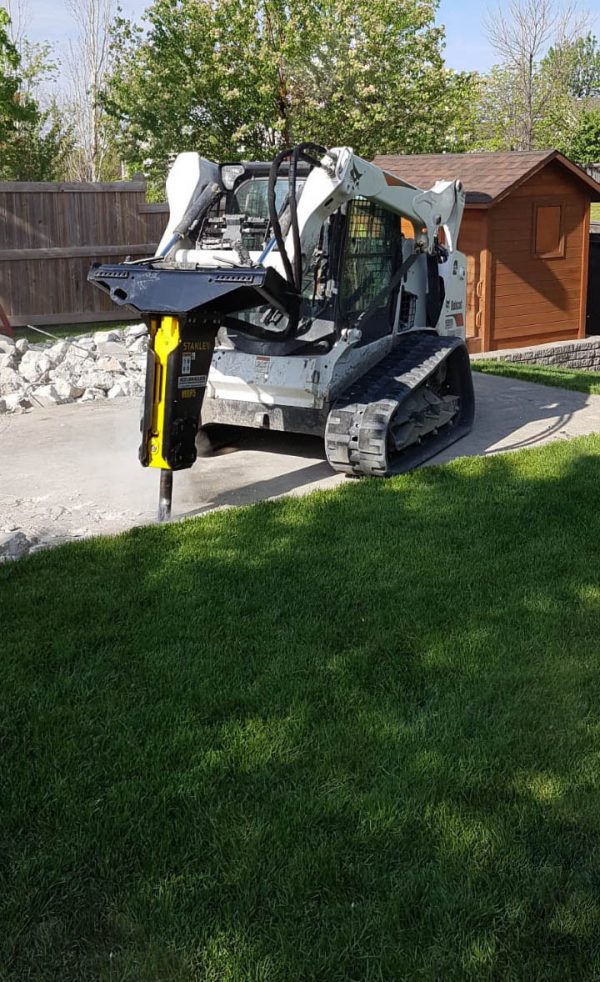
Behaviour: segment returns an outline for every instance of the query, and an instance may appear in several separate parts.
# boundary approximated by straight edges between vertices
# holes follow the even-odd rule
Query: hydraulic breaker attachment
[[[142,434],[139,456],[142,465],[161,469],[159,521],[166,520],[171,515],[172,471],[190,468],[196,460],[195,440],[217,332],[224,323],[269,336],[269,332],[237,318],[233,315],[253,308],[266,306],[289,318],[289,325],[278,334],[283,339],[296,322],[301,297],[274,268],[253,265],[246,267],[177,268],[142,264],[92,265],[87,279],[108,294],[116,304],[129,306],[138,311],[149,325],[149,340]]]
[[[144,316],[159,316],[169,313],[187,314],[203,312],[206,319],[215,319],[220,325],[224,318],[233,314],[266,304],[283,313],[289,313],[297,310],[299,297],[275,269],[260,266],[227,268],[216,267],[206,268],[195,266],[191,268],[153,267],[123,263],[114,265],[93,265],[88,273],[88,280],[110,296],[111,300],[120,306],[128,305]]]
[[[159,520],[165,520],[170,516],[172,489],[172,471],[190,468],[196,460],[195,440],[215,342],[216,327],[197,323],[194,317],[169,316],[151,317],[148,353],[144,409],[141,427],[140,461],[143,465],[161,470]]]

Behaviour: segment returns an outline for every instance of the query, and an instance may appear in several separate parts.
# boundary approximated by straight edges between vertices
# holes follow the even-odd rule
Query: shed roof
[[[399,178],[421,187],[431,187],[436,180],[461,180],[465,188],[467,204],[488,207],[503,199],[514,189],[554,160],[561,165],[586,186],[593,200],[600,200],[600,184],[582,169],[556,150],[551,151],[458,153],[454,154],[401,155],[389,154],[376,156],[374,163]]]

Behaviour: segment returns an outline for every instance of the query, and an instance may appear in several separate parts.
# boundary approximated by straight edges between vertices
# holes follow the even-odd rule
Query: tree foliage
[[[577,56],[581,54],[579,34],[584,21],[573,4],[565,7],[557,0],[509,0],[489,15],[486,25],[489,41],[502,60],[481,82],[480,139],[491,149],[532,150],[547,145],[548,139],[554,140],[557,121],[562,118],[565,126],[576,110],[569,86],[575,82]]]
[[[582,161],[595,153],[593,139],[594,101],[600,93],[600,53],[595,35],[581,33],[585,23],[573,4],[564,8],[555,0],[511,0],[493,14],[487,24],[490,41],[502,59],[488,74],[480,79],[475,146],[491,150],[522,150],[558,148]],[[592,141],[586,150],[584,144],[587,139]]]
[[[551,48],[542,63],[545,70],[556,77],[560,76],[566,93],[574,99],[581,100],[600,97],[600,50],[597,39],[593,33],[588,32],[585,36],[577,38],[573,41]]]
[[[327,145],[348,144],[367,157],[379,151],[420,152],[463,147],[465,111],[472,85],[471,76],[446,71],[442,58],[443,30],[434,26],[435,0],[219,0],[154,0],[141,27],[119,19],[112,39],[119,61],[105,93],[105,105],[114,122],[121,153],[130,170],[143,170],[158,181],[163,179],[168,161],[176,152],[192,148],[213,159],[264,158],[283,146],[308,138]]]
[[[31,101],[22,97],[22,79],[20,75],[20,60],[17,48],[11,40],[9,32],[10,20],[6,11],[0,8],[0,144],[3,150],[0,160],[0,169],[4,170],[6,166],[6,153],[14,138],[20,124],[31,122],[35,115],[36,107]]]
[[[572,160],[583,166],[600,162],[600,109],[585,110],[579,117],[577,126],[562,149]]]
[[[65,0],[75,28],[75,35],[69,42],[65,62],[65,74],[67,85],[65,112],[73,134],[73,145],[67,161],[67,171],[71,179],[92,182],[117,179],[120,175],[120,163],[115,152],[113,133],[100,99],[100,93],[111,70],[112,58],[110,39],[110,28],[115,16],[116,0]]]
[[[24,57],[10,37],[10,20],[6,11],[0,8],[0,144],[2,151],[0,158],[0,179],[33,180],[50,180],[60,176],[61,167],[68,148],[68,139],[56,104],[52,102],[44,110],[33,96],[34,87],[41,77],[52,73],[54,67],[51,62],[48,45],[29,45],[25,40],[23,48]]]

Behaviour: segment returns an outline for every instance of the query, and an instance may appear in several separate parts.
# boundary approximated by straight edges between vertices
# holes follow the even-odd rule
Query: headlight
[[[237,164],[230,165],[224,165],[221,169],[221,179],[224,186],[227,190],[232,190],[238,178],[244,174],[245,169],[243,165]]]

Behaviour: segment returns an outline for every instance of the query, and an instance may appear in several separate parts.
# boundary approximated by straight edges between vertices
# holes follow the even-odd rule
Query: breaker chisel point
[[[160,474],[159,504],[158,517],[159,522],[165,522],[169,520],[171,516],[172,495],[173,481],[173,471],[166,469],[161,469]]]

